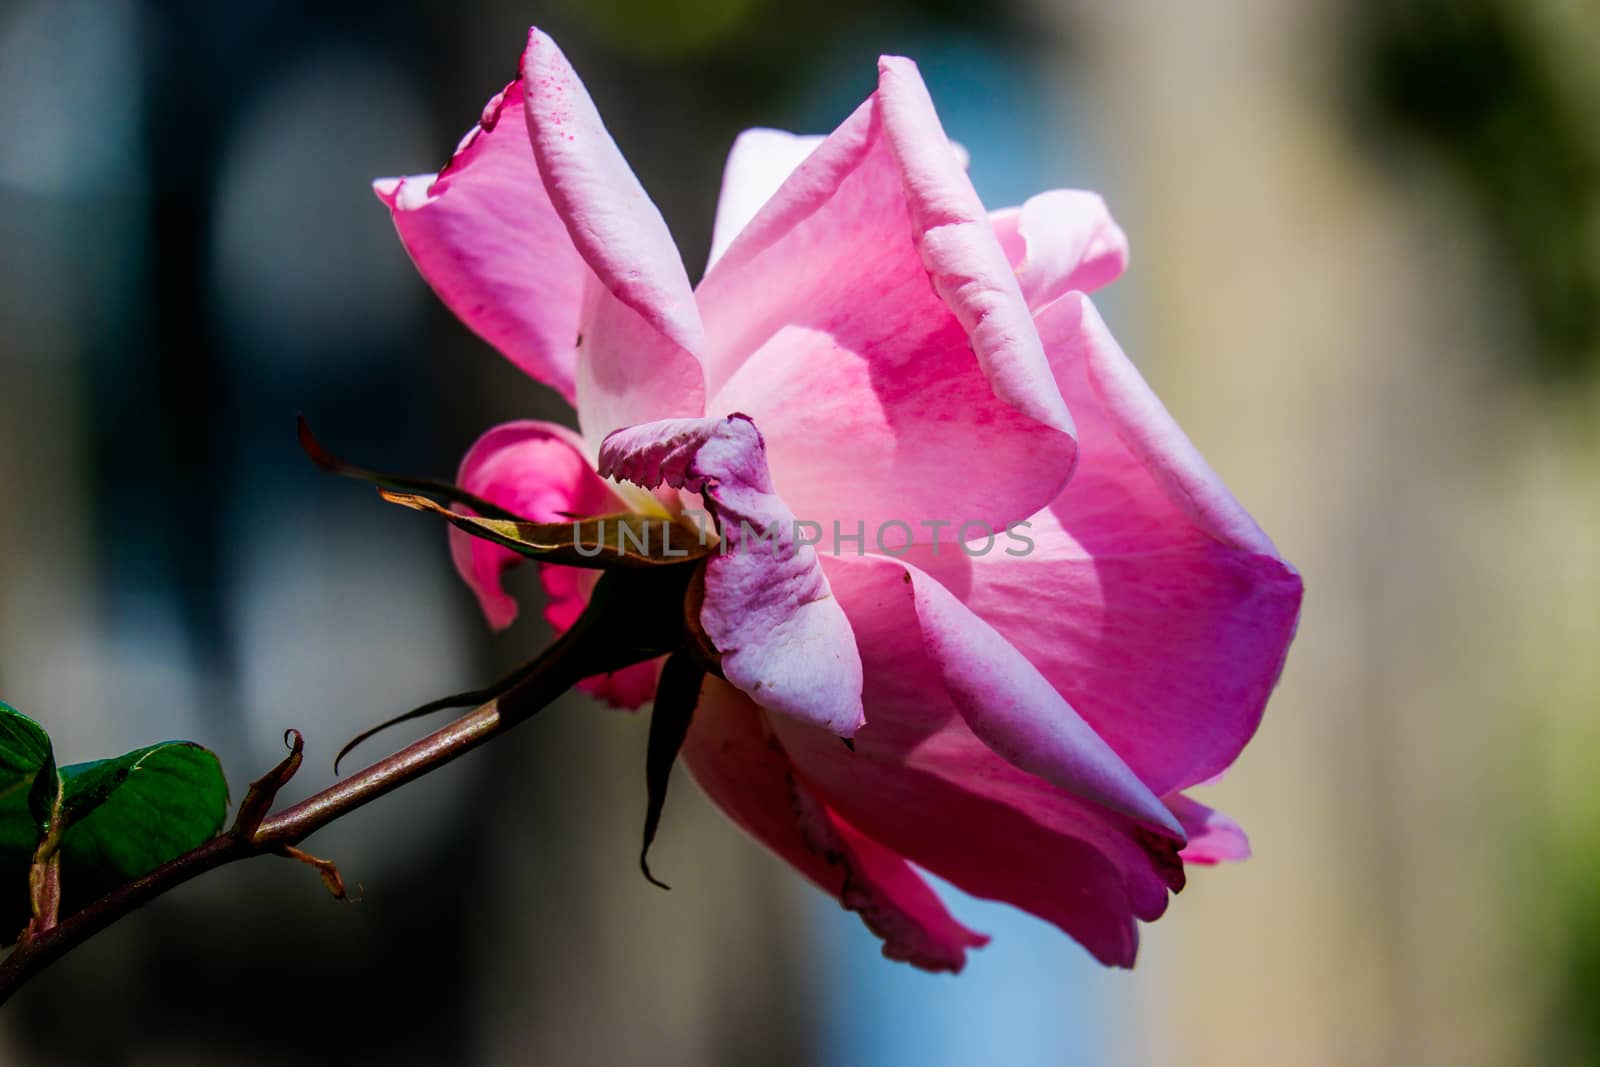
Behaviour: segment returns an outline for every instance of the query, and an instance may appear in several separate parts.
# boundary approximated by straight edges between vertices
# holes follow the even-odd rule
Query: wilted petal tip
[[[438,174],[428,172],[405,176],[379,178],[373,181],[372,188],[379,199],[396,212],[415,210],[425,204],[431,197]]]

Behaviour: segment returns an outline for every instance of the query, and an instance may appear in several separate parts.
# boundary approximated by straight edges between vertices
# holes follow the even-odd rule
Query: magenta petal
[[[1224,814],[1179,793],[1166,799],[1166,803],[1183,825],[1189,839],[1180,856],[1185,863],[1213,864],[1246,860],[1252,855],[1248,838],[1238,823]]]
[[[933,767],[909,760],[908,742],[892,734],[882,743],[872,740],[881,714],[910,716],[916,709],[888,708],[874,700],[874,720],[857,739],[854,757],[833,739],[787,720],[774,723],[785,747],[830,808],[912,862],[975,896],[1006,902],[1057,925],[1107,965],[1132,966],[1138,946],[1136,919],[1153,920],[1165,912],[1168,876],[1129,839],[1122,850],[1133,858],[1113,857],[1094,843],[1093,816],[1080,802],[1007,778],[1007,772],[1022,776],[971,739],[976,748]],[[1165,861],[1169,868],[1179,863],[1174,853]]]
[[[698,416],[704,412],[705,386],[698,355],[703,347],[703,328],[683,264],[665,223],[605,128],[591,98],[554,40],[532,29],[522,63],[527,131],[549,198],[593,278],[587,288],[577,364],[577,407],[586,438],[596,442],[620,426],[667,417]]]
[[[582,680],[576,687],[614,707],[626,710],[636,710],[654,698],[664,660],[657,659],[633,664],[616,671]]]
[[[883,956],[906,962],[925,970],[959,973],[965,963],[965,949],[983,947],[991,939],[966,927],[954,919],[924,877],[903,858],[849,825],[838,814],[828,811],[826,829],[832,832],[832,843],[825,834],[821,838],[828,852],[847,855],[851,873],[840,893],[843,906],[862,915],[864,923],[884,940]],[[812,800],[816,808],[826,810],[821,800]]]
[[[1015,276],[911,66],[889,63],[878,92],[800,163],[728,246],[697,291],[707,329],[712,412],[745,411],[762,427],[774,483],[797,515],[849,536],[863,531],[868,551],[887,523],[886,542],[930,541],[941,523],[946,544],[965,521],[996,531],[1052,500],[1071,473],[1077,446]]]
[[[601,514],[623,510],[622,504],[585,458],[581,438],[555,423],[520,421],[495,426],[480,437],[464,456],[456,479],[462,488],[531,521],[561,521],[565,516]],[[459,572],[478,597],[491,626],[499,630],[509,625],[517,616],[516,602],[502,589],[502,572],[524,559],[516,553],[451,527],[449,531],[451,550]],[[553,588],[548,613],[554,624],[564,629],[587,602],[587,587],[580,591],[575,580]]]
[[[572,431],[555,424],[521,420],[494,427],[477,440],[461,462],[457,482],[462,488],[532,521],[561,521],[571,515],[600,515],[625,510],[625,506],[585,458],[582,441]],[[524,561],[518,554],[450,527],[449,532],[451,552],[459,572],[476,594],[490,624],[498,630],[510,625],[518,615],[517,603],[503,590],[503,571]],[[538,569],[547,595],[545,617],[558,634],[571,626],[587,604],[598,572],[541,564]],[[623,708],[637,708],[653,695],[659,664],[651,661],[584,681],[582,688]]]
[[[665,485],[703,494],[718,521],[725,548],[708,563],[702,625],[722,655],[722,669],[727,679],[766,708],[799,718],[848,738],[862,723],[860,662],[847,619],[832,595],[814,548],[797,538],[796,518],[770,484],[761,434],[747,416],[735,415],[725,419],[671,420],[623,429],[607,437],[600,450],[600,473],[649,488]]]
[[[1125,270],[1128,257],[1128,242],[1099,194],[1082,190],[1054,190],[1031,197],[1021,208],[995,213],[990,218],[1011,262],[1029,308],[1038,310],[1070,290],[1091,292],[1113,282]]]
[[[574,399],[575,349],[586,269],[543,185],[527,138],[520,79],[488,102],[479,125],[464,137],[451,160],[440,174],[381,179],[373,187],[390,210],[402,242],[423,277],[445,303],[467,325],[531,376],[559,391],[570,402]]]
[[[799,778],[780,744],[768,729],[762,712],[743,693],[712,677],[706,683],[681,755],[703,789],[738,825],[863,919],[884,940],[883,955],[929,970],[957,972],[964,966],[966,949],[983,946],[989,939],[971,931],[955,920],[923,879],[900,857],[846,823],[817,799]]]

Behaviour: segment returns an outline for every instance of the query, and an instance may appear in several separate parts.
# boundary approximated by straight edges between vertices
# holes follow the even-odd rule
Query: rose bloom
[[[706,677],[682,755],[699,784],[735,822],[864,919],[891,958],[953,972],[985,938],[954,919],[918,869],[1054,922],[1105,964],[1132,965],[1141,921],[1160,917],[1191,864],[1245,858],[1249,847],[1238,825],[1183,792],[1224,772],[1256,730],[1296,627],[1301,579],[1198,454],[1122,352],[1086,294],[1117,278],[1126,264],[1126,240],[1097,195],[1059,189],[991,214],[982,207],[912,61],[883,58],[876,92],[826,138],[755,129],[738,137],[727,162],[706,274],[693,289],[671,236],[555,42],[533,30],[516,80],[492,99],[442,172],[376,182],[407,250],[432,289],[472,330],[575,406],[580,432],[530,420],[492,428],[463,460],[462,487],[535,521],[631,510],[663,514],[703,498],[734,551],[711,557],[700,624],[721,653],[721,676]],[[496,628],[517,613],[499,580],[517,555],[452,530],[454,559]],[[593,572],[543,566],[551,623],[564,629],[583,609]],[[615,703],[635,707],[650,698],[660,665],[648,662],[588,683]],[[980,555],[984,535],[1019,523],[1032,551],[1004,537]],[[742,525],[779,529],[778,545],[752,544]],[[797,516],[825,531],[818,546],[793,531]]]

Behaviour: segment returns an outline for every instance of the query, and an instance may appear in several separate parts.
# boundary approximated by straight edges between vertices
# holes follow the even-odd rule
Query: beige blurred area
[[[1099,146],[1119,192],[1114,203],[1135,253],[1117,329],[1180,422],[1305,577],[1305,609],[1287,670],[1257,740],[1208,798],[1245,821],[1257,855],[1245,867],[1197,873],[1170,913],[1145,938],[1146,979],[1135,992],[1144,1063],[1201,1065],[1499,1065],[1556,1063],[1542,1043],[1560,982],[1561,872],[1595,871],[1594,860],[1560,853],[1594,839],[1600,703],[1600,402],[1592,383],[1530,384],[1501,355],[1534,342],[1520,326],[1503,274],[1470,212],[1426,159],[1377,156],[1351,129],[1339,58],[1350,31],[1347,4],[1258,0],[1172,4],[1135,2],[1052,9],[1088,38],[1081,50]],[[1575,219],[1571,240],[1596,247]]]

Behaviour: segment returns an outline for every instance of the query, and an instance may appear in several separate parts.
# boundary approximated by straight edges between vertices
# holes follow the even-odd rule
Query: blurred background
[[[1259,737],[1208,799],[1246,824],[1257,855],[1245,866],[1197,871],[1130,973],[1103,971],[1060,933],[1003,908],[957,898],[957,914],[997,937],[956,980],[881,961],[875,939],[718,816],[680,773],[654,860],[675,891],[657,892],[637,874],[645,721],[572,698],[513,735],[312,838],[363,892],[340,906],[298,865],[262,859],[195,882],[102,935],[34,983],[0,1017],[0,1063],[854,1064],[1597,1065],[1600,1061],[1600,217],[1600,8],[1588,0],[1297,0],[850,3],[846,0],[490,0],[457,4],[0,0],[0,549],[0,696],[47,725],[65,762],[183,735],[218,749],[238,797],[296,725],[312,746],[296,795],[331,781],[331,753],[364,724],[494,676],[545,641],[530,574],[522,623],[490,637],[448,563],[441,528],[316,473],[295,448],[291,421],[303,410],[335,451],[444,477],[480,430],[506,417],[560,417],[560,404],[460,327],[414,276],[369,179],[437,169],[489,96],[510,80],[530,22],[558,37],[696,270],[704,261],[723,155],[738,129],[763,124],[824,133],[872,90],[879,52],[915,56],[991,207],[1060,185],[1102,189],[1133,241],[1131,272],[1100,300],[1115,331],[1189,433],[1307,579],[1301,634]]]

